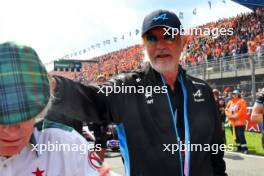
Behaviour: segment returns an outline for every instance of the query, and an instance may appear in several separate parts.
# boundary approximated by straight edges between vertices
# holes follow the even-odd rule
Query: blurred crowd
[[[256,9],[256,12],[240,14],[235,17],[231,18],[227,18],[221,19],[216,22],[211,22],[198,27],[203,28],[207,28],[211,29],[216,28],[232,28],[234,33],[231,35],[219,35],[216,39],[211,36],[193,35],[189,37],[185,52],[183,57],[182,64],[187,66],[191,66],[195,65],[200,64],[206,61],[212,61],[217,60],[221,58],[224,59],[229,57],[234,58],[238,55],[241,54],[256,52],[259,52],[261,44],[264,44],[264,8]]]
[[[98,61],[98,63],[94,63],[82,62],[82,67],[81,72],[69,72],[64,70],[54,71],[50,72],[51,74],[63,76],[73,80],[79,81],[83,83],[86,82],[92,81],[96,81],[99,76],[104,76],[107,80],[112,76],[121,73],[123,73],[140,68],[142,61],[144,57],[143,50],[143,46],[141,45],[133,45],[135,46],[128,47],[124,49],[113,52],[94,58],[92,59]],[[98,72],[100,72],[100,75],[98,75]]]
[[[208,61],[216,61],[220,59],[232,58],[236,58],[238,55],[255,52],[260,55],[261,45],[264,45],[264,8],[260,8],[254,12],[248,13],[244,13],[232,18],[227,18],[221,19],[215,22],[211,22],[198,27],[201,28],[211,28],[209,29],[218,28],[232,28],[235,34],[231,35],[220,35],[215,38],[209,35],[196,35],[188,36],[187,44],[181,59],[181,64],[185,67],[198,65]],[[97,79],[98,76],[104,76],[107,81],[110,77],[119,73],[128,72],[135,69],[140,68],[141,65],[144,58],[143,46],[138,44],[133,46],[103,55],[95,58],[99,63],[87,63],[83,62],[81,72],[52,71],[52,74],[61,75],[71,79],[83,82],[88,82]]]
[[[103,75],[105,75],[106,79],[108,79],[113,75],[126,72],[139,68],[140,64],[141,63],[144,56],[143,53],[143,46],[141,45],[136,45],[114,52],[101,56],[97,58],[99,60],[101,73]],[[88,72],[91,70],[85,70],[82,71],[84,72]]]

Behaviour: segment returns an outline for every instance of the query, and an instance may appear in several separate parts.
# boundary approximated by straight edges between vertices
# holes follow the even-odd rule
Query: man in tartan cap
[[[0,175],[9,176],[53,176],[58,175],[69,176],[92,175],[99,175],[99,171],[101,162],[94,152],[89,151],[89,145],[86,140],[71,128],[54,122],[43,120],[51,104],[50,90],[47,72],[34,49],[27,46],[21,46],[11,42],[0,44]],[[61,144],[66,145],[68,148],[59,148]],[[105,175],[106,173],[101,172],[101,175]],[[35,123],[38,118],[39,122]],[[75,150],[72,149],[75,145]]]

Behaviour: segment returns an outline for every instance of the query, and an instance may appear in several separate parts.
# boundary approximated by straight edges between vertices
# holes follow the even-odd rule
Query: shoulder
[[[191,83],[195,85],[199,85],[207,87],[210,87],[206,81],[205,83],[205,81],[195,77],[188,75],[186,75],[186,79],[190,81],[191,81]]]
[[[232,100],[228,100],[227,102],[227,106],[231,104],[232,102]]]
[[[196,89],[201,89],[207,91],[208,91],[209,94],[212,95],[212,89],[206,81],[205,83],[205,81],[198,78],[192,77],[194,76],[186,75],[186,79],[189,84]]]
[[[115,82],[121,84],[119,83],[129,84],[136,83],[140,81],[148,71],[149,70],[148,66],[145,66],[145,67],[138,69],[134,70],[130,72],[125,73],[121,73],[115,76],[108,81],[112,82]]]
[[[259,105],[263,106],[264,104],[264,87],[259,93],[256,99],[256,104]]]
[[[48,142],[48,141],[52,143],[53,142],[68,144],[72,144],[76,143],[77,144],[86,143],[86,140],[77,132],[72,128],[63,124],[58,123],[46,120],[43,120],[37,123],[36,124],[33,132],[35,139],[36,137],[36,142],[40,144],[44,144]]]
[[[93,148],[93,144],[89,144],[81,135],[71,128],[61,124],[45,120],[36,124],[34,129],[33,136],[35,139],[35,144],[38,148],[37,147],[37,151],[39,155],[45,155],[41,158],[48,158],[49,162],[57,162],[56,164],[62,166],[60,167],[65,167],[64,173],[71,173],[71,175],[98,175],[97,168],[93,162],[99,162],[99,158],[94,161],[91,159],[95,158],[94,153],[90,150]]]
[[[243,98],[241,98],[241,103],[247,105],[247,103],[245,99]]]
[[[66,125],[59,123],[44,119],[45,120],[42,120],[38,122],[35,124],[35,128],[39,131],[49,129],[58,129],[64,131],[72,132],[73,130],[74,129]]]
[[[259,96],[264,97],[264,88],[260,91]]]

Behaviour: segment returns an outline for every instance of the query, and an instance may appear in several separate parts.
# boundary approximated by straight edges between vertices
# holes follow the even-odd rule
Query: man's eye
[[[147,35],[147,37],[146,38],[148,42],[153,43],[157,42],[157,37],[154,35]]]

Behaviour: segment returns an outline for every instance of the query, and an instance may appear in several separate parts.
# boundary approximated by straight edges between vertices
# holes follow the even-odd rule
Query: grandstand
[[[234,32],[233,36],[223,35],[213,38],[211,36],[195,35],[189,36],[181,61],[181,65],[192,75],[208,81],[214,88],[219,88],[222,92],[225,87],[229,87],[233,88],[238,87],[244,90],[249,102],[254,102],[255,93],[258,88],[264,87],[264,30],[264,8],[251,8],[255,10],[250,13],[239,14],[235,17],[222,19],[199,26],[201,28],[233,28]],[[62,75],[75,80],[82,80],[91,81],[96,80],[98,75],[103,75],[108,79],[112,76],[121,73],[130,71],[140,67],[144,58],[143,50],[143,46],[139,44],[133,46],[97,57],[91,60],[95,62],[85,61],[75,61],[81,63],[81,69],[55,69],[52,74]]]

